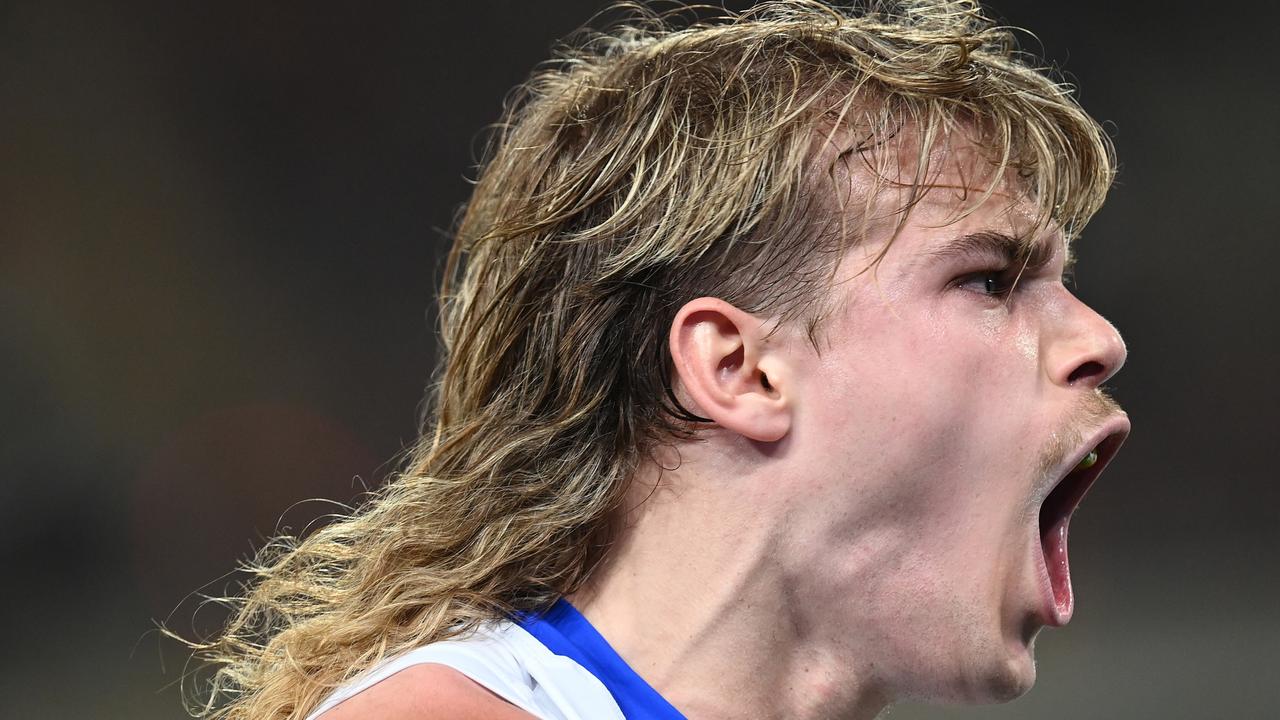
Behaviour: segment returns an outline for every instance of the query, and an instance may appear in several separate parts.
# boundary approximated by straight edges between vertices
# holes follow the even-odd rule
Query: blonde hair
[[[658,444],[690,436],[698,418],[679,407],[671,392],[666,333],[678,307],[693,297],[713,294],[751,312],[816,323],[815,300],[841,250],[857,240],[818,181],[834,173],[814,166],[823,146],[845,139],[834,158],[862,158],[873,171],[885,165],[870,158],[909,128],[917,158],[900,218],[930,185],[929,155],[962,131],[975,136],[995,178],[1012,174],[1048,221],[1074,233],[1097,211],[1111,182],[1114,164],[1108,138],[1069,93],[1015,51],[1011,33],[985,18],[973,2],[907,2],[848,14],[811,0],[791,0],[685,25],[628,5],[625,20],[609,32],[587,34],[533,74],[510,98],[455,236],[441,291],[442,365],[434,398],[433,421],[396,475],[354,512],[302,538],[277,538],[251,564],[252,579],[222,635],[196,649],[217,669],[194,713],[213,718],[301,719],[335,687],[390,654],[467,631],[483,620],[543,607],[580,586],[608,549],[628,480]]]

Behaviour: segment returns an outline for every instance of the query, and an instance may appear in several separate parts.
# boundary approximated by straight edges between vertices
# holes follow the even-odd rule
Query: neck
[[[850,668],[847,636],[834,640],[806,632],[808,623],[795,612],[784,572],[777,560],[777,526],[761,516],[747,488],[763,486],[738,476],[731,482],[705,483],[677,472],[655,472],[636,478],[625,526],[606,563],[599,567],[585,586],[568,598],[637,673],[692,720],[726,717],[799,718],[821,717],[874,718],[886,705],[872,678],[869,662]]]

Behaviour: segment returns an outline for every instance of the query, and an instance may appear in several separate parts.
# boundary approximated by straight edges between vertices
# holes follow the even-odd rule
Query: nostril
[[[1070,375],[1067,380],[1068,385],[1073,385],[1082,380],[1089,380],[1100,381],[1104,379],[1106,374],[1104,366],[1100,363],[1095,361],[1087,361],[1075,369]]]

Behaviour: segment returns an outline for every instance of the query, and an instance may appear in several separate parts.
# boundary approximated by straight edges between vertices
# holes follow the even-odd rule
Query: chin
[[[968,666],[964,670],[964,687],[966,700],[975,704],[988,704],[1009,702],[1025,694],[1034,686],[1037,675],[1034,653],[1036,640],[1041,625],[1029,619],[1016,635],[1008,625],[1001,627],[1005,632],[1000,641],[989,635],[987,641],[978,641],[973,644]]]
[[[981,703],[1002,703],[1012,701],[1029,691],[1035,683],[1036,675],[1035,663],[1029,648],[1016,656],[1008,658],[1005,662],[995,664],[976,685],[975,689],[975,701]]]
[[[1004,652],[974,652],[965,668],[961,668],[954,689],[942,701],[966,704],[995,704],[1009,702],[1023,695],[1031,689],[1036,679],[1036,669],[1031,646],[1011,645],[1004,648]]]
[[[1005,703],[1020,697],[1031,689],[1036,679],[1035,664],[1029,647],[1009,648],[1004,652],[991,652],[991,648],[970,651],[960,667],[936,667],[933,672],[917,678],[914,690],[903,693],[897,698],[930,704],[953,705],[976,705]]]

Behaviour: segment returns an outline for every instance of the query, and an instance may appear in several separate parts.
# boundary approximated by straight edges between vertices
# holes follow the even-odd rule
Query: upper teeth
[[[1078,464],[1075,469],[1076,471],[1088,469],[1093,466],[1098,460],[1098,454],[1096,450],[1091,450]]]

